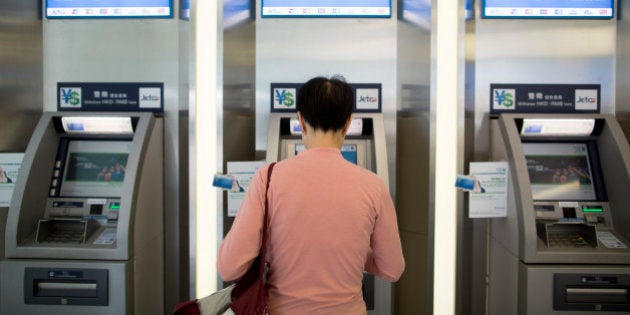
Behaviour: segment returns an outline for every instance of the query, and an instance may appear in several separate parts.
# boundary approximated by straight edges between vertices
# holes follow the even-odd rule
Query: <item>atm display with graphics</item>
[[[586,143],[542,143],[530,142],[523,144],[523,149],[527,162],[528,171],[531,183],[532,194],[533,200],[596,200],[597,197],[593,179],[593,173]]]
[[[530,0],[519,0],[515,1],[511,0],[486,0],[482,2],[482,15],[486,18],[541,18],[545,19],[564,18],[595,19],[609,19],[613,17],[614,0],[554,0],[550,1]]]
[[[131,144],[129,141],[96,141],[74,140],[68,142],[61,187],[60,195],[64,197],[84,197],[88,196],[109,197],[119,197],[121,194],[121,190],[124,178],[126,166]]]
[[[261,11],[262,17],[358,17],[384,17],[386,18],[391,16],[391,0],[293,0],[262,0],[261,7]]]
[[[46,17],[49,18],[165,18],[172,17],[172,0],[103,0],[99,1],[83,0],[46,0]]]

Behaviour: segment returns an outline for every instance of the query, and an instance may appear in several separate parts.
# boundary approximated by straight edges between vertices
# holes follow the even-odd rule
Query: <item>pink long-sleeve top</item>
[[[292,158],[279,162],[274,168],[268,193],[269,209],[269,222],[267,248],[267,260],[269,267],[267,278],[267,295],[270,315],[293,314],[366,314],[366,308],[362,296],[362,279],[364,270],[393,283],[399,279],[405,267],[394,206],[388,191],[382,180],[373,173],[346,161],[337,148],[312,148]],[[258,254],[262,236],[262,226],[268,165],[256,172],[230,231],[220,245],[218,261],[218,272],[225,281],[232,281],[242,276]]]

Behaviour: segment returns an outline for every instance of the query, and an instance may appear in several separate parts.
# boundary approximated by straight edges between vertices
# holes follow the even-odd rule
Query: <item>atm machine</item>
[[[164,314],[163,191],[163,120],[150,112],[132,113],[103,113],[57,112],[45,113],[40,120],[28,145],[9,209],[5,241],[6,259],[1,262],[0,305],[2,314]]]
[[[342,154],[345,159],[374,172],[382,178],[387,186],[389,181],[385,132],[382,114],[371,110],[363,113],[360,109],[354,111],[351,125],[347,133],[345,142],[341,149]],[[301,140],[301,130],[295,108],[290,110],[274,111],[273,106],[269,121],[268,142],[266,157],[267,163],[279,161],[296,155],[301,151],[306,149]],[[386,315],[392,313],[391,283],[366,273],[364,277],[363,292],[368,314]]]
[[[627,140],[614,116],[595,114],[503,114],[492,122],[492,160],[509,162],[507,218],[492,218],[490,225],[488,263],[488,314],[603,314],[617,314],[630,312],[630,152]]]

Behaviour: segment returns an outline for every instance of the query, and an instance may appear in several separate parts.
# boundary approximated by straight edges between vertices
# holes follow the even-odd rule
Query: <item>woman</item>
[[[404,263],[393,202],[384,183],[377,175],[345,160],[340,151],[347,130],[350,125],[353,105],[352,90],[342,77],[325,78],[317,77],[304,84],[298,94],[297,104],[298,116],[302,129],[302,138],[307,150],[290,159],[278,162],[273,171],[268,194],[269,207],[268,220],[267,260],[269,267],[267,278],[267,300],[270,314],[366,314],[366,307],[362,297],[362,279],[364,270],[391,282],[397,281],[404,270]],[[258,171],[250,184],[248,192],[231,229],[219,248],[218,271],[225,281],[235,280],[243,275],[259,252],[264,209],[267,166]]]

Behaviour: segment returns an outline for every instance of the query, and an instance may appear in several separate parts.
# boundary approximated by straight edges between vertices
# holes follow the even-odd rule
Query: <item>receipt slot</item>
[[[630,225],[630,152],[627,140],[613,115],[570,114],[556,115],[518,114],[504,114],[492,122],[492,160],[507,161],[510,167],[508,182],[508,209],[506,218],[492,218],[490,225],[490,242],[488,258],[488,314],[599,314],[603,311],[613,314],[630,311],[630,301],[628,293],[630,286]]]
[[[9,209],[5,239],[6,258],[0,265],[2,273],[0,303],[1,314],[164,314],[163,193],[163,120],[151,113],[44,113],[37,126],[27,148]]]
[[[388,174],[387,154],[382,113],[361,113],[355,112],[344,142],[341,149],[342,156],[347,160],[379,175],[387,185],[389,181]],[[268,145],[266,154],[268,163],[285,159],[296,155],[306,149],[301,139],[301,131],[296,113],[271,112],[269,122]],[[392,313],[391,294],[391,283],[366,273],[363,282],[363,293],[369,315],[374,314],[384,315]]]

